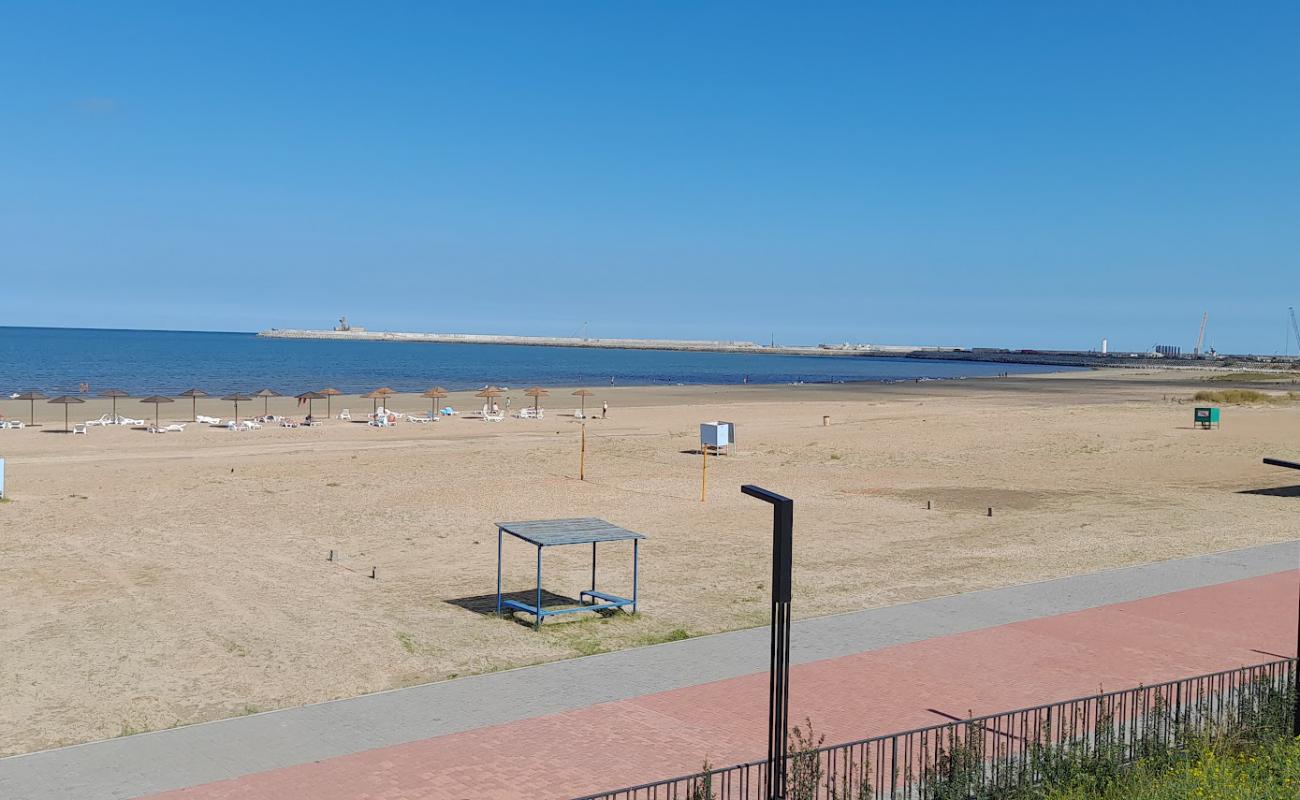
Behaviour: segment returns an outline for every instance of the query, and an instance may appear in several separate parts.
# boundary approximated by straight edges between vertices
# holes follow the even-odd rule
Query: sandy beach
[[[1300,406],[1227,406],[1219,431],[1193,428],[1191,394],[1208,386],[1195,373],[1113,372],[901,384],[594,389],[588,409],[609,401],[610,416],[587,423],[586,481],[578,481],[580,425],[570,415],[578,400],[557,387],[544,401],[546,419],[493,422],[458,418],[379,429],[364,424],[371,400],[334,397],[333,412],[348,408],[358,422],[237,432],[191,424],[183,433],[157,435],[122,427],[93,428],[87,436],[61,435],[63,408],[37,402],[39,428],[0,431],[9,501],[0,506],[0,687],[7,702],[0,720],[0,754],[10,754],[765,623],[768,611],[770,509],[738,492],[741,483],[757,483],[796,499],[795,614],[818,615],[1295,538],[1296,492],[1255,492],[1300,483],[1300,476],[1260,464],[1261,457],[1300,458]],[[541,631],[484,614],[495,588],[496,521],[596,515],[650,537],[641,547],[640,615],[550,621]],[[701,502],[698,422],[719,418],[736,422],[739,446],[708,464],[708,501]],[[547,551],[547,589],[571,597],[587,585],[589,550]],[[535,551],[523,543],[506,541],[506,589],[532,587]],[[601,550],[601,584],[620,592],[630,580],[630,548],[610,544]],[[388,407],[413,414],[430,408],[420,396],[400,395]],[[92,419],[109,410],[99,399],[71,408],[74,420]],[[228,419],[232,404],[203,398],[197,412]],[[271,413],[302,416],[294,398],[272,398]],[[190,419],[188,400],[162,408],[163,421]],[[125,399],[118,412],[152,419],[153,407]],[[27,419],[27,402],[3,400],[6,417]],[[481,402],[459,393],[445,402],[468,412]],[[241,405],[241,415],[262,413],[260,401]],[[512,412],[528,403],[514,388]]]

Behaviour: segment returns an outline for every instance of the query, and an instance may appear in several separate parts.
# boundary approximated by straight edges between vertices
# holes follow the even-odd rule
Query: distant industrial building
[[[1177,358],[1181,357],[1181,347],[1169,345],[1156,345],[1153,349],[1154,353],[1166,358]]]

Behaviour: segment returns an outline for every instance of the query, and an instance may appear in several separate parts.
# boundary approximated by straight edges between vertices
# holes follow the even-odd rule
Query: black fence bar
[[[965,796],[981,790],[1038,784],[1050,779],[1064,755],[1106,757],[1117,763],[1131,763],[1158,752],[1176,749],[1198,737],[1244,734],[1265,731],[1286,735],[1294,725],[1294,700],[1300,667],[1294,658],[979,717],[785,755],[791,776],[816,776],[809,785],[787,786],[788,796],[802,800],[924,800],[940,796]],[[576,800],[766,800],[766,759],[583,797]]]

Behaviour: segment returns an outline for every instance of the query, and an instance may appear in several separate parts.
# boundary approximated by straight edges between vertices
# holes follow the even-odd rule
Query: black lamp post
[[[1296,643],[1297,649],[1296,662],[1292,672],[1293,707],[1292,709],[1293,723],[1292,735],[1300,739],[1300,597],[1298,597],[1298,618]],[[1263,463],[1270,465],[1300,470],[1300,463],[1270,458],[1264,458]]]
[[[790,642],[791,621],[790,612],[792,573],[792,538],[793,500],[754,485],[743,485],[740,491],[773,505],[773,555],[771,636],[767,776],[768,800],[786,800],[787,770],[788,741]]]

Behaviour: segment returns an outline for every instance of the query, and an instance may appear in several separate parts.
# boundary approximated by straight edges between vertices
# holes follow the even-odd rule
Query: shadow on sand
[[[494,592],[490,594],[451,599],[444,601],[449,604],[488,617],[495,617],[497,596]],[[573,607],[581,605],[580,601],[576,598],[559,594],[542,589],[542,608],[563,607]],[[511,599],[530,605],[536,603],[536,589],[502,593],[502,600]],[[502,616],[526,627],[532,627],[532,617],[525,612],[518,616],[509,609],[503,609]],[[584,615],[561,615],[580,620]]]
[[[1243,494],[1282,497],[1300,497],[1300,485],[1286,486],[1241,490],[1236,493]]]

